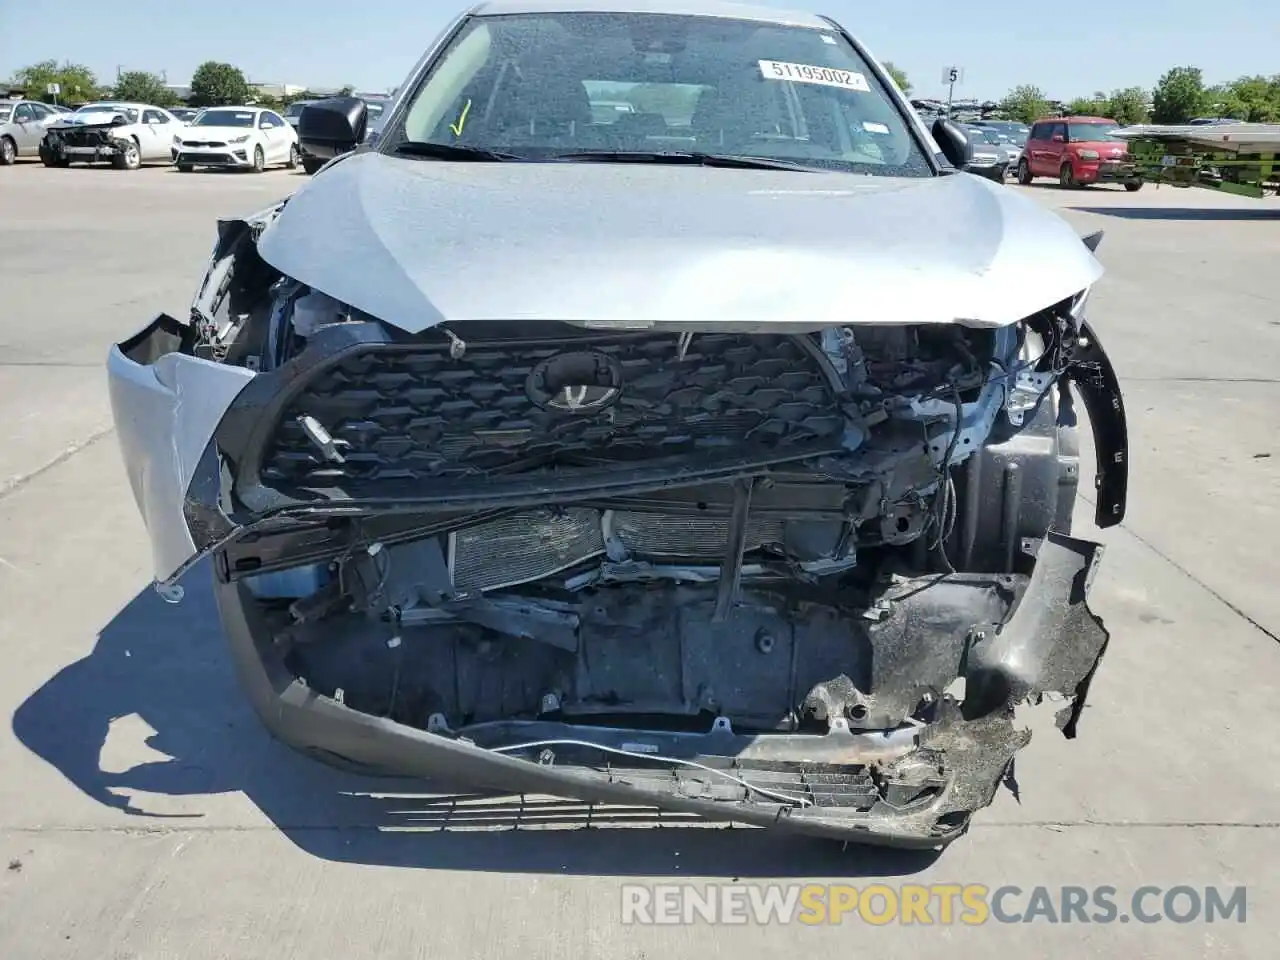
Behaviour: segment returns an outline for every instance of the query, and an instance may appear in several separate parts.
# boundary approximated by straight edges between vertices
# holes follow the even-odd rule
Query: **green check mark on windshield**
[[[472,102],[470,98],[465,104],[456,122],[450,125],[450,129],[456,138],[460,136],[466,122]]]

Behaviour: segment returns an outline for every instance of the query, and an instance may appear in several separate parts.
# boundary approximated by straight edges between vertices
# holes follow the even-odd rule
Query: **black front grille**
[[[817,360],[794,339],[779,335],[697,334],[682,357],[673,334],[616,334],[575,341],[470,342],[461,358],[452,358],[447,346],[367,347],[316,373],[288,404],[262,460],[261,480],[278,488],[341,488],[353,496],[376,494],[368,485],[383,481],[454,480],[539,469],[555,460],[558,467],[638,462],[672,455],[772,451],[839,437],[846,425]],[[617,392],[604,399],[599,388],[584,397],[595,409],[559,409],[548,403],[559,387],[538,371],[561,370],[566,354],[590,356],[596,365],[610,370]],[[337,441],[344,463],[328,462],[304,432],[299,417],[312,416]]]
[[[108,130],[98,129],[70,129],[62,131],[57,134],[67,147],[100,147],[109,145],[112,139]]]
[[[179,153],[176,161],[186,163],[196,163],[207,166],[231,164],[235,162],[231,155],[227,154],[192,153]]]

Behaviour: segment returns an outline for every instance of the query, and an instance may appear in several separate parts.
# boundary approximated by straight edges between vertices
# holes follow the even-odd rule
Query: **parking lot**
[[[1270,954],[1277,931],[1280,755],[1280,597],[1273,554],[1280,532],[1280,201],[1246,201],[1195,191],[1005,187],[1062,210],[1081,233],[1105,229],[1100,255],[1107,268],[1090,314],[1121,374],[1129,417],[1132,460],[1129,519],[1101,536],[1108,548],[1092,596],[1113,637],[1075,743],[1044,729],[1017,762],[1018,796],[1007,790],[942,857],[856,849],[732,828],[582,829],[578,806],[562,805],[553,825],[530,823],[519,799],[488,804],[488,828],[407,785],[339,774],[270,741],[234,683],[206,584],[207,570],[190,576],[184,603],[166,606],[149,586],[149,552],[113,438],[102,365],[107,347],[162,311],[183,318],[213,243],[215,218],[257,210],[306,181],[300,172],[185,174],[159,167],[134,172],[21,164],[0,171],[0,617],[0,713],[12,719],[0,732],[0,951],[8,958],[449,957],[601,958],[728,956],[749,960],[834,950],[894,959],[942,949],[947,957],[1255,957]],[[758,881],[764,878],[1081,887],[1248,886],[1246,923],[995,924],[937,929],[846,921],[844,927],[622,926],[619,889],[624,882]]]

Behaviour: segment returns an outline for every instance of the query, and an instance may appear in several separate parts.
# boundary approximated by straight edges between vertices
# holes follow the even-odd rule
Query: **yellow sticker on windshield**
[[[866,93],[870,92],[870,87],[865,76],[861,73],[822,66],[767,60],[758,60],[762,76],[766,79],[785,80],[829,86]]]
[[[459,137],[465,125],[472,103],[469,98],[463,107],[456,123],[450,124],[450,128],[455,137]]]

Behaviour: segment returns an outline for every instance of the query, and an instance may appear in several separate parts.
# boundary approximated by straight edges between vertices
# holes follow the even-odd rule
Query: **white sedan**
[[[282,164],[293,170],[300,161],[299,139],[293,127],[274,111],[253,106],[208,107],[174,135],[171,150],[173,162],[180,171],[187,172],[198,166],[250,169],[261,173],[268,165]]]
[[[134,170],[148,161],[169,159],[168,145],[174,130],[181,128],[181,123],[165,109],[148,104],[107,101],[85,104],[73,113],[61,114],[45,128],[45,135],[40,144],[39,155],[47,167],[65,167],[74,162],[92,163],[108,159],[117,169]]]

